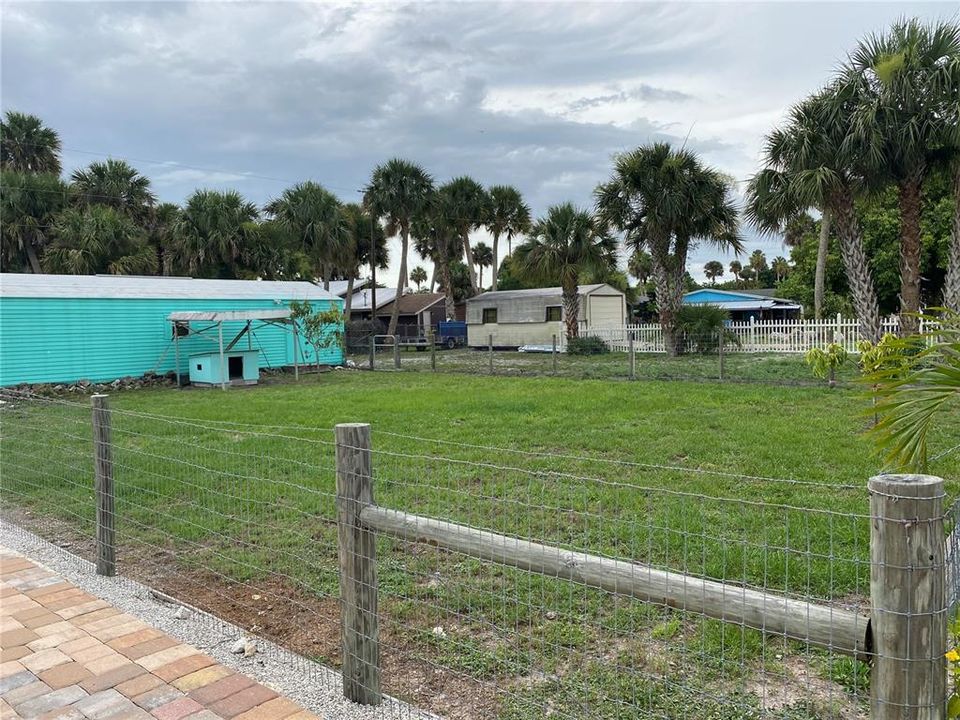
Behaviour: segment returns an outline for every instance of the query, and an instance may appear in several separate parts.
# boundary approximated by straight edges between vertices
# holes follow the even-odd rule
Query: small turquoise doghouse
[[[293,338],[293,359],[295,375],[299,380],[300,357],[297,351],[300,346],[297,324],[289,308],[279,309],[227,311],[188,311],[171,313],[166,319],[171,323],[177,370],[177,385],[181,386],[179,344],[181,335],[208,336],[215,333],[216,350],[210,350],[200,353],[193,353],[188,356],[188,375],[190,383],[202,386],[219,386],[224,390],[230,385],[247,385],[258,384],[260,351],[252,346],[256,323],[262,326],[279,326],[291,330]],[[225,345],[224,323],[239,326],[239,331]],[[247,349],[236,349],[237,344],[245,337]]]
[[[233,350],[223,353],[223,365],[218,351],[193,354],[189,356],[189,379],[191,384],[212,386],[220,385],[224,382],[233,385],[252,385],[257,384],[259,377],[259,350]]]

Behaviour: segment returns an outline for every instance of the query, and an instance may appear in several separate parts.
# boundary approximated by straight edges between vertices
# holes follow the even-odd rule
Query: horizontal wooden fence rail
[[[583,553],[506,536],[453,523],[370,505],[360,510],[360,520],[365,527],[401,539],[428,544],[477,558],[676,608],[802,641],[855,657],[867,655],[868,618],[852,611],[792,599],[739,586],[657,569],[647,565]]]
[[[879,475],[869,480],[871,527],[869,553],[871,572],[869,616],[844,608],[658,568],[646,564],[595,555],[513,537],[460,524],[375,505],[369,424],[347,424],[336,426],[337,490],[344,694],[351,701],[378,705],[381,700],[376,534],[433,546],[491,562],[690,612],[871,662],[871,720],[943,719],[945,704],[947,613],[943,479],[924,475]]]

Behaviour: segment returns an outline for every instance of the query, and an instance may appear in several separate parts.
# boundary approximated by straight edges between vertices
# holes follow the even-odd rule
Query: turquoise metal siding
[[[92,298],[69,299],[3,297],[0,301],[0,387],[25,383],[68,382],[82,379],[105,381],[127,376],[140,376],[149,371],[163,373],[175,369],[171,325],[166,319],[170,312],[275,309],[283,306],[265,300],[239,300]],[[255,331],[254,348],[263,350],[259,359],[262,367],[279,367],[293,365],[293,337],[288,328],[263,327]],[[180,370],[187,374],[188,355],[217,349],[216,327],[202,336],[195,334],[180,338]],[[342,350],[334,348],[323,352],[320,359],[324,364],[339,364],[343,362]],[[224,343],[228,343],[243,327],[244,322],[224,323]],[[300,362],[315,362],[313,351],[300,335]],[[332,302],[342,307],[342,301],[321,301],[312,302],[316,310],[330,309]],[[237,349],[248,349],[245,336],[238,342]],[[202,327],[210,323],[194,323],[192,327]]]

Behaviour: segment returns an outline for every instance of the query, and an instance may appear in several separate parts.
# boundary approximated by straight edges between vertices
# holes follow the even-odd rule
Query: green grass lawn
[[[590,356],[576,356],[558,353],[555,371],[552,353],[522,353],[515,351],[494,350],[493,355],[493,373],[497,375],[520,376],[552,376],[580,379],[625,380],[629,378],[629,359],[627,353],[615,352]],[[763,354],[726,352],[723,359],[723,379],[730,382],[817,386],[823,382],[814,377],[800,354]],[[636,353],[636,378],[654,380],[661,379],[715,381],[720,380],[720,359],[715,352],[711,354],[691,354],[673,359],[661,353]],[[436,370],[441,373],[490,374],[490,353],[485,350],[461,349],[449,350],[436,350]],[[401,370],[431,371],[430,352],[404,348],[400,352]],[[378,368],[391,369],[395,366],[392,348],[378,349],[375,363]],[[851,361],[839,369],[838,380],[843,383],[851,382],[858,374],[855,361]],[[356,363],[365,365],[369,359],[368,353],[358,352],[350,356]]]
[[[838,389],[692,382],[626,382],[414,372],[337,372],[231,391],[156,389],[116,393],[112,401],[121,572],[162,580],[178,574],[204,579],[204,592],[257,598],[280,585],[291,616],[314,600],[328,609],[338,595],[334,507],[333,426],[339,422],[371,422],[376,501],[382,505],[529,538],[794,595],[850,604],[862,603],[869,586],[867,480],[879,466],[864,435],[869,401],[859,392]],[[701,703],[704,717],[744,717],[759,713],[756,679],[791,684],[791,657],[810,663],[833,691],[798,710],[795,702],[772,709],[784,717],[832,717],[835,699],[859,708],[863,674],[849,661],[729,625],[420,546],[380,538],[379,567],[385,650],[450,673],[444,677],[476,680],[492,700],[490,716],[540,718],[546,699],[559,717],[620,717],[626,705],[656,717],[674,702]],[[89,535],[93,514],[89,412],[85,404],[30,402],[3,406],[1,489],[5,507],[29,515],[41,532]],[[960,424],[953,415],[935,429],[931,447],[944,449],[960,442]],[[947,478],[951,498],[957,491],[957,457],[948,455],[930,470]],[[455,716],[432,689],[410,698]],[[285,642],[286,636],[251,612],[260,632]],[[335,638],[310,652],[335,661]],[[387,676],[387,687],[406,697],[402,681]]]

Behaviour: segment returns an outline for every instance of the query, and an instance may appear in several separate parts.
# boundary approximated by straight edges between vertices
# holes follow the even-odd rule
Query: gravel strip
[[[382,704],[376,708],[354,704],[342,698],[340,673],[260,638],[253,638],[258,652],[247,658],[229,651],[239,637],[251,637],[239,627],[194,608],[182,612],[181,605],[162,601],[162,596],[144,585],[124,577],[106,578],[96,575],[94,565],[19,527],[0,521],[0,545],[21,553],[56,573],[80,588],[106,601],[182,642],[189,643],[223,664],[290,698],[325,720],[441,720],[438,716],[385,696]]]

